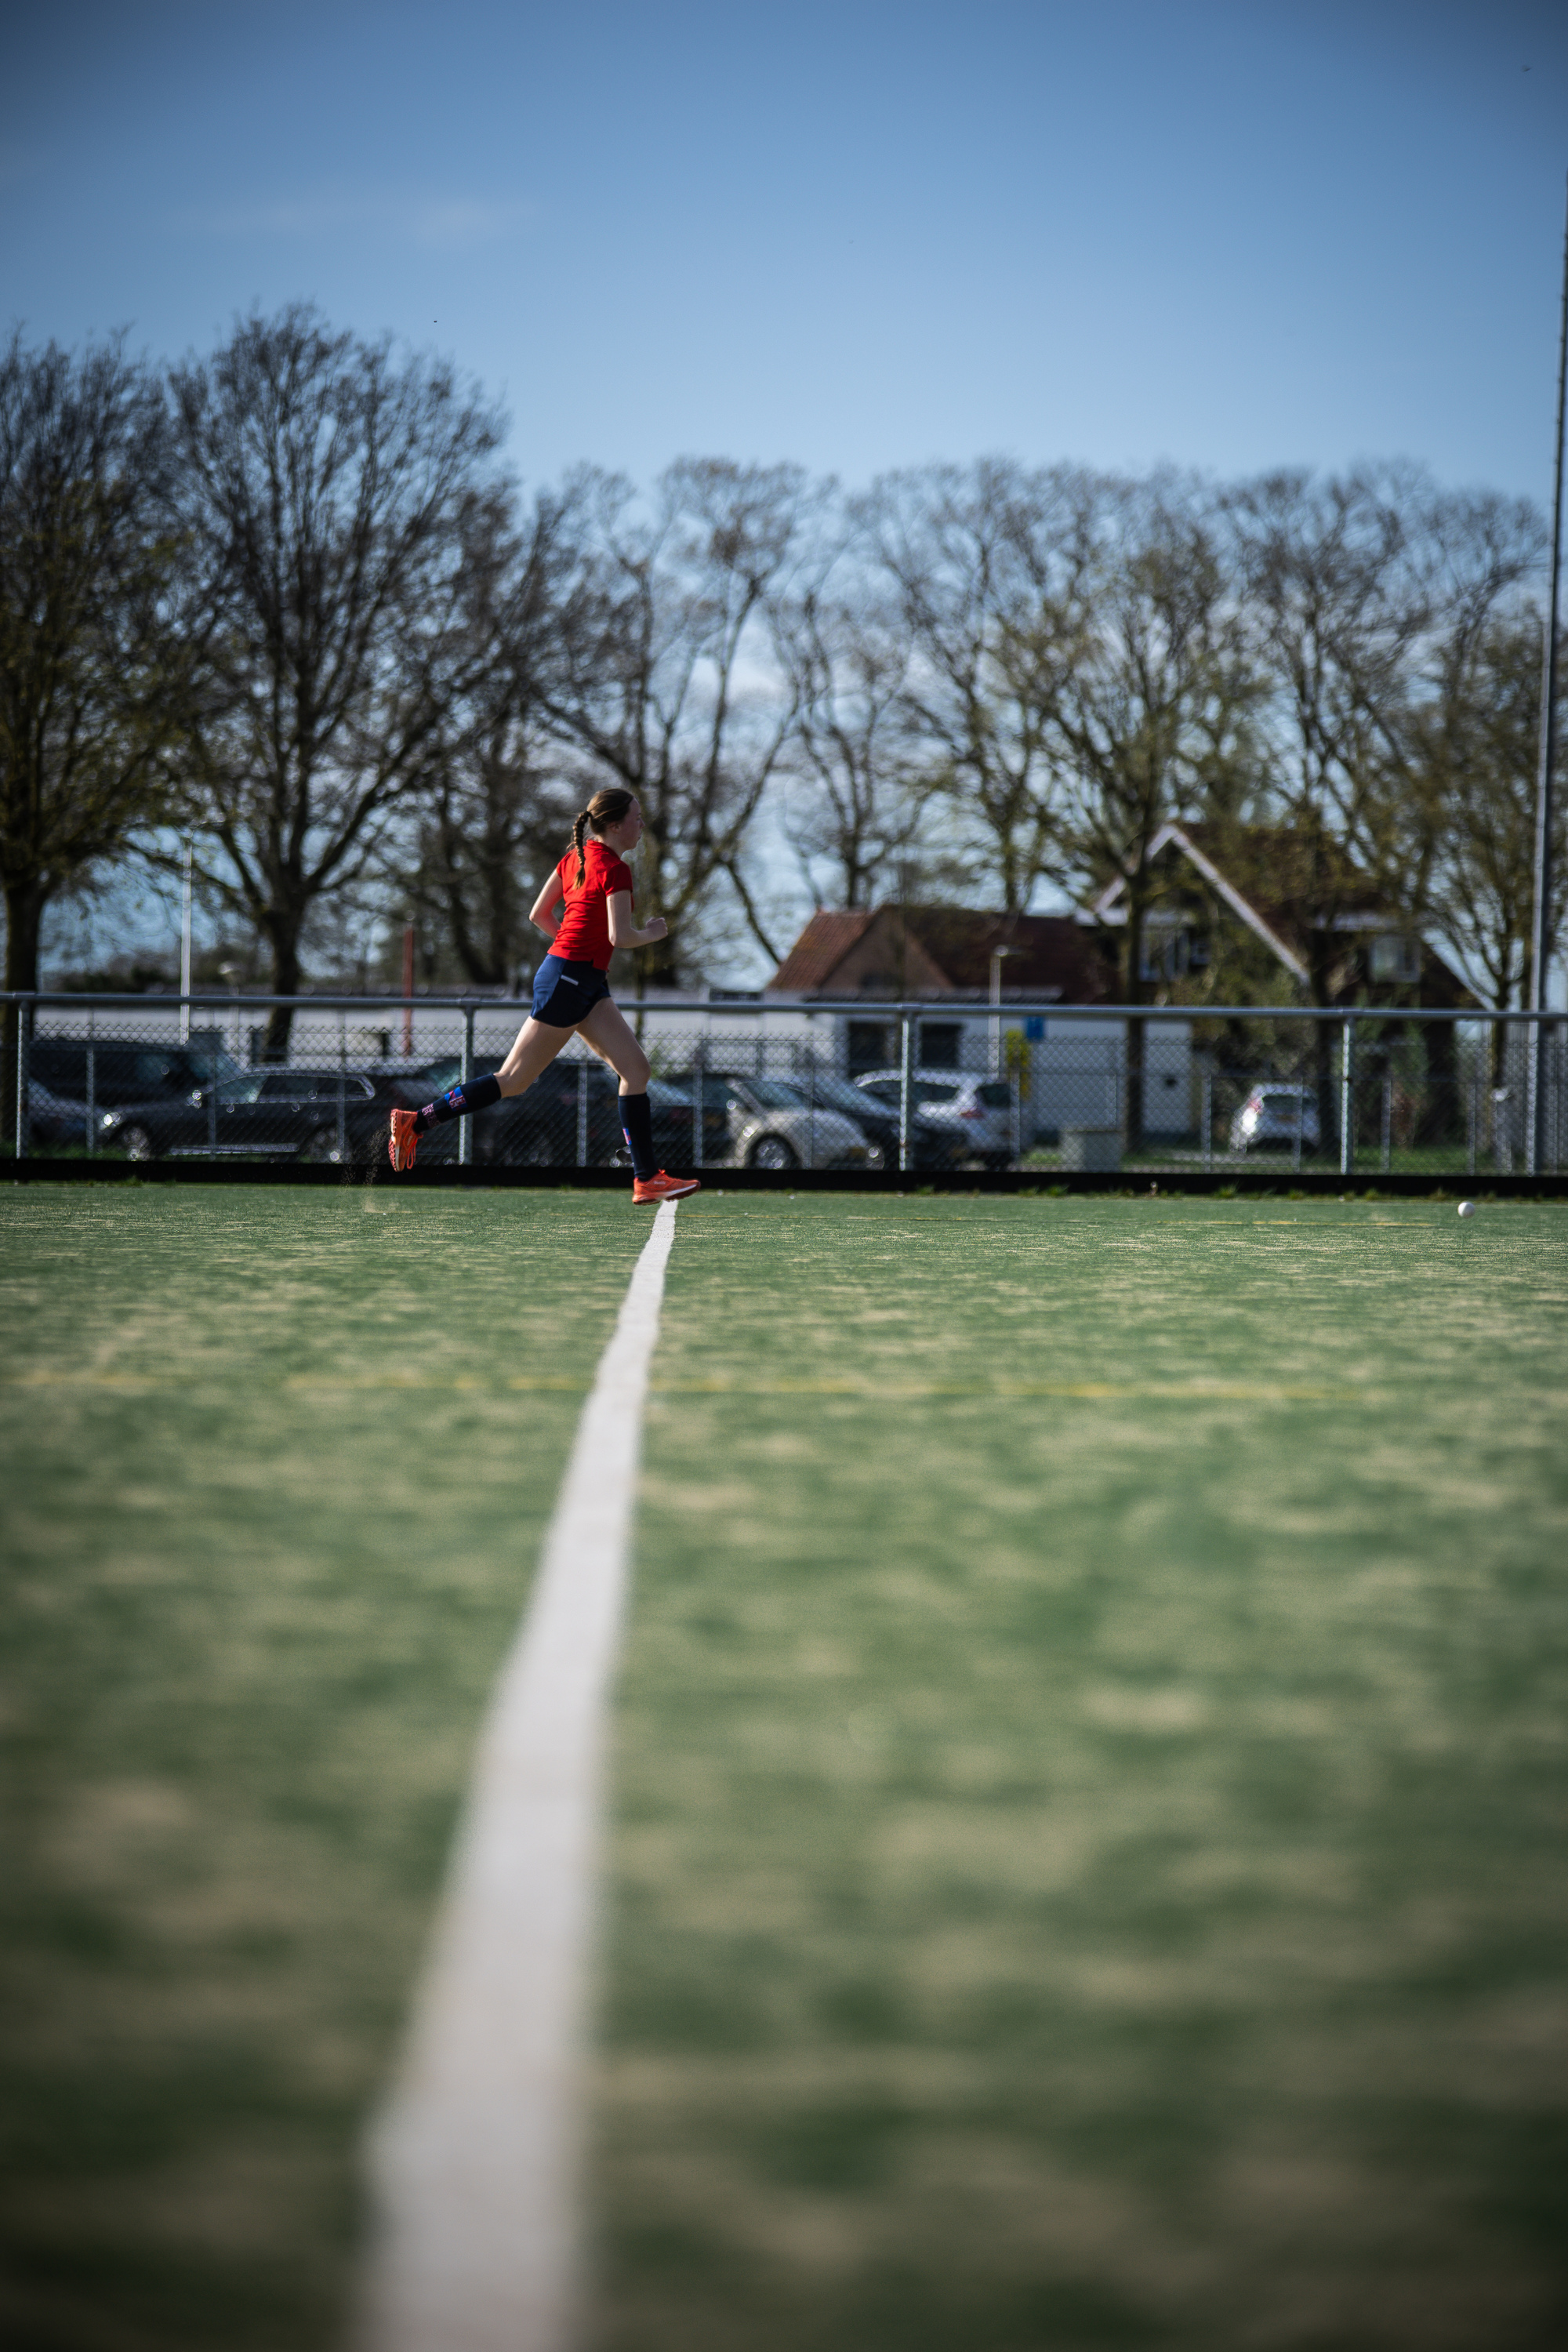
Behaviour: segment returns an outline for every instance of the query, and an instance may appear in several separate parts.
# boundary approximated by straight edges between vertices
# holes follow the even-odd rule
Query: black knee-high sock
[[[492,1074],[473,1078],[452,1087],[442,1096],[422,1108],[416,1114],[416,1132],[423,1132],[432,1125],[443,1123],[488,1108],[501,1098],[500,1079]]]
[[[631,1154],[636,1175],[643,1180],[658,1173],[654,1152],[650,1107],[647,1094],[620,1095],[619,1108],[624,1130]]]

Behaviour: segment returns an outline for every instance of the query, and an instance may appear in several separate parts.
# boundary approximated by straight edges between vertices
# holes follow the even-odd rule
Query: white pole
[[[990,1003],[993,1009],[990,1024],[990,1049],[991,1076],[994,1079],[1001,1075],[1001,1027],[999,1013],[1000,998],[1001,963],[1005,949],[997,949],[992,952],[990,960]]]
[[[1552,890],[1552,802],[1557,676],[1557,642],[1562,550],[1565,404],[1568,401],[1568,232],[1565,228],[1553,475],[1553,511],[1548,606],[1543,653],[1534,841],[1530,1010],[1542,1016],[1549,1009],[1549,968],[1553,942],[1551,923]],[[1545,1019],[1539,1018],[1529,1027],[1530,1056],[1524,1162],[1528,1174],[1544,1173],[1548,1141],[1546,1092],[1549,1032]]]
[[[993,1009],[990,1022],[991,1073],[992,1078],[1000,1078],[1003,1074],[1001,1005],[1001,969],[1004,959],[1015,956],[1022,951],[1015,946],[1005,945],[993,950],[990,959],[990,1003]]]
[[[192,952],[192,905],[193,852],[191,840],[187,837],[185,845],[184,875],[180,985],[181,996],[181,1043],[188,1043],[190,1031],[190,1003]]]

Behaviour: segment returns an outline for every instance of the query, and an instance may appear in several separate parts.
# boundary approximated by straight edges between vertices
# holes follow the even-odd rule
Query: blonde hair
[[[604,787],[595,793],[585,807],[573,822],[572,843],[576,858],[576,886],[580,887],[584,882],[585,866],[585,839],[590,830],[598,832],[607,825],[618,825],[628,813],[636,797],[631,791],[622,787]]]

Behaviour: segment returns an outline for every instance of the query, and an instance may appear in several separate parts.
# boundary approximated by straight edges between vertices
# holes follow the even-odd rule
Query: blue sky
[[[1547,496],[1568,125],[1568,9],[1538,5],[1199,0],[816,5],[444,5],[154,0],[22,7],[12,0],[0,101],[0,316],[68,342],[118,323],[159,356],[210,345],[241,308],[313,297],[334,321],[442,349],[506,401],[517,470],[536,482],[584,457],[647,478],[679,452],[795,459],[859,483],[887,466],[993,451],[1120,466],[1167,458],[1226,473],[1401,454],[1426,460],[1441,478]]]
[[[1568,137],[1568,9],[1516,0],[1464,5],[1286,0],[1070,0],[731,5],[285,0],[10,0],[0,83],[0,320],[68,343],[117,325],[160,358],[211,346],[243,309],[312,298],[334,322],[446,352],[506,404],[515,470],[537,483],[585,458],[647,479],[679,453],[795,460],[858,485],[887,467],[996,452],[1119,467],[1166,459],[1221,474],[1408,455],[1445,479],[1548,498]],[[164,942],[168,912],[118,893],[90,930]]]

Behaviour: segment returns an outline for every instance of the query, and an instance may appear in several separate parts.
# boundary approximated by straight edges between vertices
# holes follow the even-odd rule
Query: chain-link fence
[[[666,1168],[854,1169],[953,1173],[966,1169],[1167,1172],[1268,1167],[1406,1175],[1557,1173],[1568,1169],[1568,1020],[1363,1006],[1319,1014],[1290,1008],[1137,1008],[740,1000],[658,999],[625,1006],[649,1055],[655,1147]],[[294,1159],[351,1166],[380,1159],[393,1107],[417,1108],[460,1078],[499,1066],[529,1008],[484,999],[292,999],[288,1060],[263,1058],[277,999],[40,996],[8,999],[7,1148],[23,1157],[104,1152],[132,1160]],[[625,1160],[614,1073],[575,1036],[528,1092],[424,1137],[420,1160],[573,1169]]]

